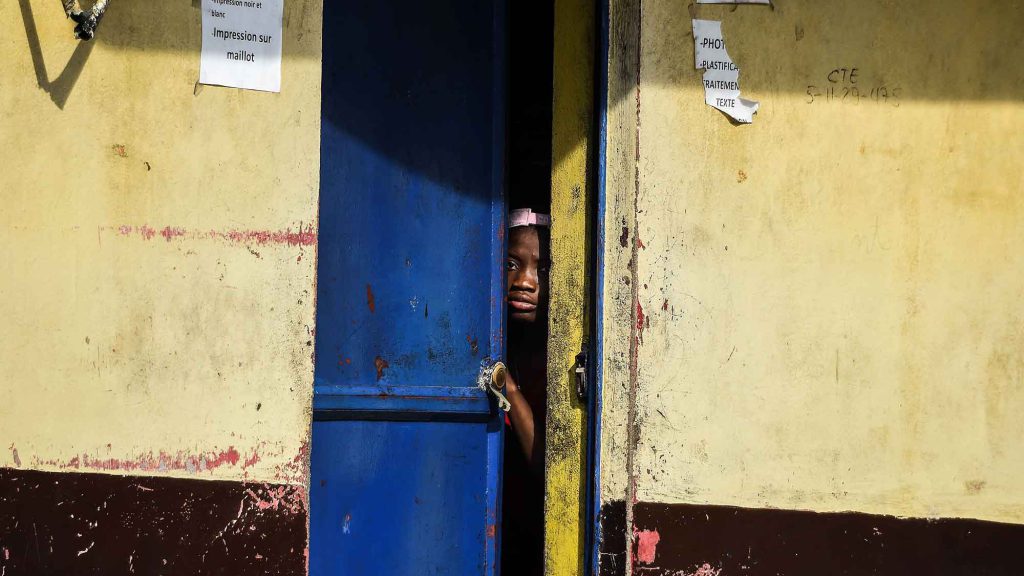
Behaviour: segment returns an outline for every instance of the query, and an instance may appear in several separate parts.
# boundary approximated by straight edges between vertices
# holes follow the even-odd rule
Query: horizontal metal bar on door
[[[315,385],[314,390],[313,412],[330,411],[337,417],[349,417],[345,413],[368,415],[376,414],[383,418],[390,413],[414,413],[444,415],[467,414],[491,415],[493,405],[485,392],[475,387],[372,386]]]

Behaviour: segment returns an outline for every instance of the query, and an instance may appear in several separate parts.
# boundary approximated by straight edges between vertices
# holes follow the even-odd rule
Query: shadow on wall
[[[44,60],[33,11],[29,0],[18,0],[38,86],[48,93],[58,108],[63,109],[95,45],[91,42],[79,42],[71,57],[56,77],[51,80]]]
[[[730,54],[741,68],[741,86],[755,98],[778,93],[806,94],[807,86],[821,84],[832,69],[858,67],[860,82],[900,87],[903,100],[1019,100],[1024,94],[1024,52],[1024,3],[1020,0],[937,0],[927,3],[892,2],[888,0],[834,0],[826,5],[810,0],[777,0],[773,6],[697,5],[692,1],[645,3],[642,35],[646,47],[665,55],[667,61],[644,72],[644,83],[700,87],[700,74],[694,69],[691,18],[721,19]],[[192,51],[198,61],[201,29],[199,0],[190,0],[190,10],[175,2],[120,2],[111,6],[95,39],[102,45],[141,51]],[[459,33],[460,14],[453,1],[423,6],[420,21],[444,27],[432,30],[392,29],[362,32],[371,44],[408,43],[410,59],[418,58],[415,46],[423,47],[433,35]],[[305,35],[316,30],[321,17],[320,0],[289,0],[285,2],[284,25],[285,33],[284,58],[320,58],[320,42],[302,42]],[[339,20],[323,23],[326,39],[356,27]],[[351,22],[358,23],[361,2],[337,11]],[[64,17],[55,1],[52,17]],[[387,10],[388,0],[379,0],[380,10]],[[31,0],[20,0],[23,12]],[[614,103],[626,95],[616,93]],[[409,78],[410,84],[424,79]]]
[[[48,93],[58,108],[63,110],[95,46],[136,51],[140,53],[175,52],[194,55],[197,75],[201,45],[201,17],[199,0],[192,0],[190,8],[185,8],[174,2],[117,2],[112,4],[97,30],[96,38],[90,42],[73,40],[73,23],[67,19],[59,3],[52,1],[43,3],[38,0],[18,0],[26,37],[39,87]],[[285,2],[284,22],[285,38],[282,55],[285,61],[301,58],[320,58],[320,42],[302,41],[307,34],[315,33],[319,27],[320,3],[303,0],[289,1]],[[66,37],[60,41],[75,41],[77,45],[70,59],[61,67],[55,61],[47,65],[37,24],[43,18],[49,19],[56,18],[67,21]]]
[[[472,24],[491,21],[491,3],[449,1],[442,4],[406,2],[359,2],[344,6],[328,3],[322,44],[319,32],[324,13],[319,0],[286,0],[284,16],[283,68],[300,59],[320,60],[323,53],[323,130],[343,133],[375,156],[461,194],[486,198],[491,189],[480,185],[478,176],[460,173],[463,166],[490,166],[490,146],[458,146],[460,131],[468,131],[466,138],[479,136],[475,126],[491,123],[490,94],[480,98],[480,74],[490,75],[492,53],[479,47],[488,46],[493,29]],[[168,53],[192,60],[198,81],[202,40],[200,0],[182,6],[175,2],[116,2],[110,6],[92,42],[73,41],[73,23],[68,22],[61,38],[54,38],[50,18],[66,20],[58,2],[51,5],[40,0],[18,0],[38,84],[62,111],[90,60],[127,52],[141,60]],[[44,60],[48,42],[77,42],[73,55],[61,70],[58,62]],[[251,98],[276,98],[268,93]],[[205,87],[214,90],[236,90],[222,87]]]
[[[696,105],[701,105],[701,71],[695,69],[691,18],[720,20],[730,57],[741,68],[740,84],[744,97],[764,102],[779,96],[798,96],[810,105],[821,104],[826,88],[833,88],[841,102],[846,88],[846,105],[897,104],[909,101],[1020,101],[1024,95],[1024,27],[1024,2],[938,0],[928,3],[891,2],[887,0],[837,0],[824,4],[807,0],[777,0],[773,6],[697,5],[692,1],[644,3],[642,21],[635,23],[639,0],[624,1],[616,24],[641,35],[644,59],[640,85],[693,87]],[[611,85],[629,87],[635,80],[635,65],[608,72],[628,76]],[[610,107],[633,96],[620,92],[608,96]],[[612,50],[616,50],[616,32],[612,29]],[[850,91],[854,86],[860,98],[855,99]],[[849,74],[856,67],[857,71],[852,83]]]
[[[1020,101],[1024,94],[1024,37],[1024,11],[1021,0],[938,1],[931,3],[893,3],[886,0],[837,0],[825,6],[809,0],[784,0],[772,7],[704,5],[670,2],[644,4],[642,35],[645,54],[653,55],[641,71],[641,85],[676,85],[694,88],[696,106],[700,106],[701,73],[693,67],[693,45],[690,20],[694,17],[722,20],[731,58],[740,66],[743,96],[764,102],[779,96],[797,96],[814,105],[808,91],[851,88],[850,81],[831,82],[831,71],[857,68],[856,85],[866,104],[886,93],[882,106],[914,100],[957,101]],[[423,12],[414,17],[374,19],[395,24],[381,31],[361,27],[361,11],[388,12],[388,2],[375,2],[369,8],[360,3],[334,13],[324,24],[325,46],[340,35],[355,35],[345,46],[357,45],[361,51],[327,55],[325,66],[325,100],[332,97],[328,90],[352,90],[345,106],[330,106],[325,120],[373,148],[378,154],[434,179],[449,178],[435,165],[422,165],[416,146],[429,145],[431,132],[446,130],[445,114],[457,114],[470,96],[461,90],[459,70],[425,65],[425,59],[444,57],[429,47],[435,35],[467,35],[491,32],[468,29],[453,3],[406,8]],[[193,0],[187,9],[174,2],[120,2],[111,6],[93,43],[142,53],[171,51],[192,54],[198,75],[201,27],[199,0]],[[64,107],[95,46],[81,42],[63,69],[44,63],[35,17],[43,18],[40,2],[18,0],[39,86],[48,92],[58,108]],[[304,37],[317,32],[321,15],[319,0],[289,1],[285,2],[283,63],[299,58],[320,58],[321,43]],[[370,68],[356,64],[364,54],[380,50],[405,50],[406,58],[400,70],[377,70],[394,76],[388,93],[360,91]],[[395,141],[360,113],[360,106],[388,106],[399,127],[403,118],[430,116],[426,126],[407,136],[415,145],[389,149]],[[405,106],[402,95],[432,91],[427,109]],[[610,107],[631,96],[627,93],[610,94]],[[44,16],[64,18],[56,1]],[[611,85],[630,87],[636,70],[623,69],[617,73],[634,75],[629,82]],[[573,149],[565,146],[555,156]]]
[[[144,52],[194,52],[197,64],[201,45],[201,9],[200,0],[190,0],[190,6],[185,6],[185,2],[159,1],[140,2],[134,1],[120,1],[111,5],[96,35],[96,39],[100,44],[119,49],[129,49]],[[321,14],[321,0],[285,0],[283,19],[284,36],[283,55],[284,60],[320,58],[320,41],[310,41],[307,35],[316,33],[319,29]]]

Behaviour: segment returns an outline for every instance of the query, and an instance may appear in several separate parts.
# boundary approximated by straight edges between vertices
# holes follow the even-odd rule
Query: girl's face
[[[506,260],[507,280],[508,315],[511,322],[530,324],[546,322],[548,305],[548,277],[550,265],[547,233],[542,234],[533,225],[511,228],[509,237],[508,256]]]

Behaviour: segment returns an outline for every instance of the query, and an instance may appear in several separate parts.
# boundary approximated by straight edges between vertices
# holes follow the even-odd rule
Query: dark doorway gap
[[[550,214],[551,201],[554,4],[545,2],[509,2],[508,21],[507,178],[507,195],[509,210],[529,208],[537,213]],[[547,323],[545,302],[543,319],[538,315],[538,326],[531,328],[517,324],[514,318],[509,318],[507,359],[511,375],[530,382],[520,382],[523,393],[533,408],[535,431],[541,441],[533,450],[532,463],[526,459],[512,421],[506,420],[505,464],[503,470],[503,505],[501,573],[520,576],[543,575],[544,525],[543,502],[544,455],[543,434],[546,409],[546,375]],[[536,231],[544,261],[549,247],[547,229]],[[521,233],[520,229],[508,235],[511,249]]]

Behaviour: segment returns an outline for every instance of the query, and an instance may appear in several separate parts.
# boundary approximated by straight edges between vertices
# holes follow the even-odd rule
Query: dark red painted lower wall
[[[624,501],[615,501],[602,505],[600,515],[599,555],[598,564],[600,576],[623,576],[626,571],[626,565],[629,561],[628,546],[626,535],[626,506]]]
[[[307,539],[307,512],[302,488],[285,485],[99,474],[57,473],[0,469],[0,573],[6,576],[45,574],[163,575],[202,574],[299,576],[306,573]]]
[[[705,576],[746,574],[800,576],[843,575],[959,575],[1024,575],[1024,526],[958,519],[925,520],[853,513],[820,513],[778,510],[644,503],[634,505],[634,573],[639,575],[690,574]]]
[[[641,502],[633,506],[633,536],[629,560],[637,576],[824,576],[847,575],[907,576],[1024,576],[1024,526],[962,519],[923,520],[854,513],[826,513]],[[624,573],[619,537],[608,530],[618,531],[625,527],[625,506],[618,502],[605,506],[600,576],[613,576]]]

